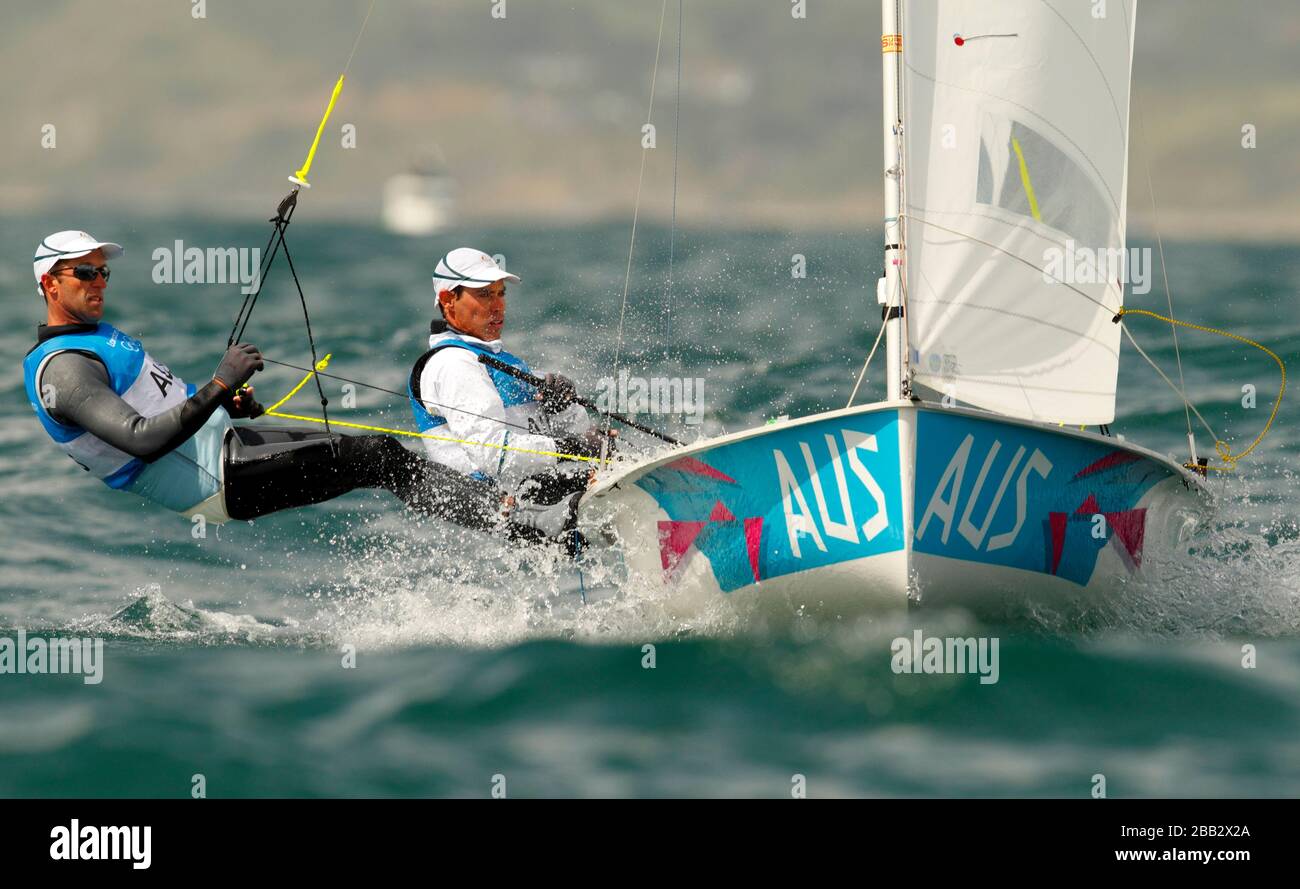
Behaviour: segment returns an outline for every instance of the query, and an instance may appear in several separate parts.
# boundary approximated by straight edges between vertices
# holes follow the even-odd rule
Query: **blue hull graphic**
[[[904,543],[899,467],[898,411],[889,410],[781,428],[662,465],[635,481],[670,517],[658,526],[661,563],[669,574],[697,551],[708,557],[718,584],[726,593],[766,579],[903,549]]]
[[[1137,505],[1155,484],[1175,476],[1167,467],[1133,451],[1102,440],[1082,438],[1034,428],[939,411],[921,411],[918,416],[914,551],[972,562],[1004,566],[1050,574],[1083,586],[1090,583],[1101,548],[1114,543],[1131,569],[1140,565],[1146,533],[1146,509]]]

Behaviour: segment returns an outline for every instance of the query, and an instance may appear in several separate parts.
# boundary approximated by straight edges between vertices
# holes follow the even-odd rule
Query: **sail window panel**
[[[1118,245],[1118,237],[1114,218],[1107,201],[1087,173],[1069,154],[1041,132],[1017,121],[985,117],[979,147],[975,201],[1013,213],[1061,232],[1084,248],[1103,249]]]

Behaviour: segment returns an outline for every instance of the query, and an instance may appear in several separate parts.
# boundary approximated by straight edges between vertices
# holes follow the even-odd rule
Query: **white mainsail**
[[[1114,419],[1120,328],[1111,319],[1122,303],[1126,234],[1125,215],[1130,83],[1136,0],[911,0],[902,4],[904,272],[907,332],[914,383],[966,404],[1020,418],[1075,424],[1106,424]]]

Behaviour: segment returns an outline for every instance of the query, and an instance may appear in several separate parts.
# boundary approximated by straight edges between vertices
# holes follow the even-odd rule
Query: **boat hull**
[[[605,478],[583,500],[580,517],[590,536],[610,528],[629,571],[685,611],[704,606],[722,596],[832,613],[900,609],[916,602],[984,610],[1027,597],[1062,602],[1093,597],[1142,572],[1152,550],[1176,542],[1211,504],[1200,479],[1168,458],[1117,438],[1003,418],[977,411],[904,401],[879,403],[780,423],[699,443]]]

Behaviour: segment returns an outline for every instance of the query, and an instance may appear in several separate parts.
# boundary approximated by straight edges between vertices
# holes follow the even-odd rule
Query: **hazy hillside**
[[[25,212],[88,197],[135,213],[188,209],[247,217],[265,213],[300,162],[367,7],[367,0],[207,0],[205,20],[191,17],[192,0],[68,0],[38,4],[4,0],[0,36],[0,209]],[[654,0],[507,0],[505,19],[492,18],[492,0],[379,0],[313,172],[312,212],[373,218],[383,182],[437,145],[459,182],[461,212],[472,217],[574,219],[630,213],[640,164],[639,129],[645,118],[661,3]],[[792,19],[788,0],[687,0],[684,5],[679,215],[691,224],[875,227],[879,216],[879,10],[873,0],[807,0],[807,20]],[[1143,0],[1139,7],[1135,107],[1146,136],[1145,150],[1135,126],[1132,216],[1139,226],[1150,216],[1143,159],[1149,162],[1167,231],[1233,237],[1300,236],[1300,4],[1293,0]],[[676,0],[669,0],[654,116],[660,142],[646,169],[643,212],[662,217],[670,211],[676,56]],[[1242,123],[1258,127],[1258,147],[1247,152],[1240,145]],[[338,126],[355,124],[357,148],[342,149]],[[56,125],[57,148],[41,147],[44,124]]]

